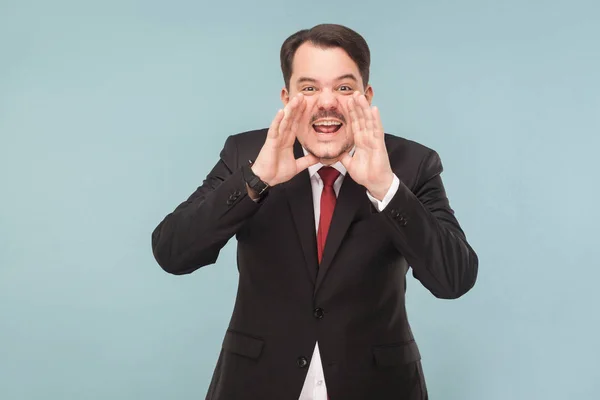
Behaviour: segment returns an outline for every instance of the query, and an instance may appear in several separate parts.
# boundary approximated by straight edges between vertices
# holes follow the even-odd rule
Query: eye
[[[339,90],[341,91],[348,92],[346,91],[353,92],[352,88],[349,86],[347,85],[343,85],[339,87]]]
[[[307,86],[309,87],[305,87],[301,90],[303,91],[307,91],[312,92],[316,90],[313,86]]]

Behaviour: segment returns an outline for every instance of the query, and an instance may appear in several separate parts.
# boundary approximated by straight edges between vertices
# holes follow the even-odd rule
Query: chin
[[[307,151],[321,160],[322,164],[325,161],[336,161],[352,148],[352,144],[325,143],[317,143],[313,145],[308,147],[307,146]]]

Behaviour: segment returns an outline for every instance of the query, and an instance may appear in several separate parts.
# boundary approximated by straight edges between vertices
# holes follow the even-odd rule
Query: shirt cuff
[[[390,202],[395,195],[399,187],[400,182],[398,177],[394,174],[392,183],[387,193],[384,197],[382,202],[375,198],[367,191],[367,195],[370,200],[373,204],[378,210],[379,212],[383,211]]]

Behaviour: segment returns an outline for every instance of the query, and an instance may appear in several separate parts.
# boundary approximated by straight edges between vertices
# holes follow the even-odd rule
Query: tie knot
[[[323,182],[325,187],[331,187],[334,185],[333,184],[340,174],[340,172],[336,169],[332,167],[325,166],[325,167],[320,168],[318,172]]]

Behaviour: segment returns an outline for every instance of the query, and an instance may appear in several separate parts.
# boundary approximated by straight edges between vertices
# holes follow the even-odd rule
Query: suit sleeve
[[[443,169],[441,161],[437,153],[432,150],[421,162],[418,174],[418,180],[415,188],[412,192],[405,184],[401,182],[395,195],[382,213],[389,229],[394,245],[406,258],[413,271],[413,276],[417,279],[436,297],[450,299],[460,297],[471,289],[475,283],[478,271],[478,257],[467,241],[465,235],[451,209],[440,175]]]
[[[237,149],[234,137],[230,136],[226,141],[219,160],[204,180],[201,186],[184,202],[162,220],[152,233],[152,248],[153,254],[158,263],[166,272],[177,275],[188,274],[203,266],[214,263],[223,247],[241,228],[246,220],[260,208],[260,203],[255,203],[248,195],[237,158]]]

